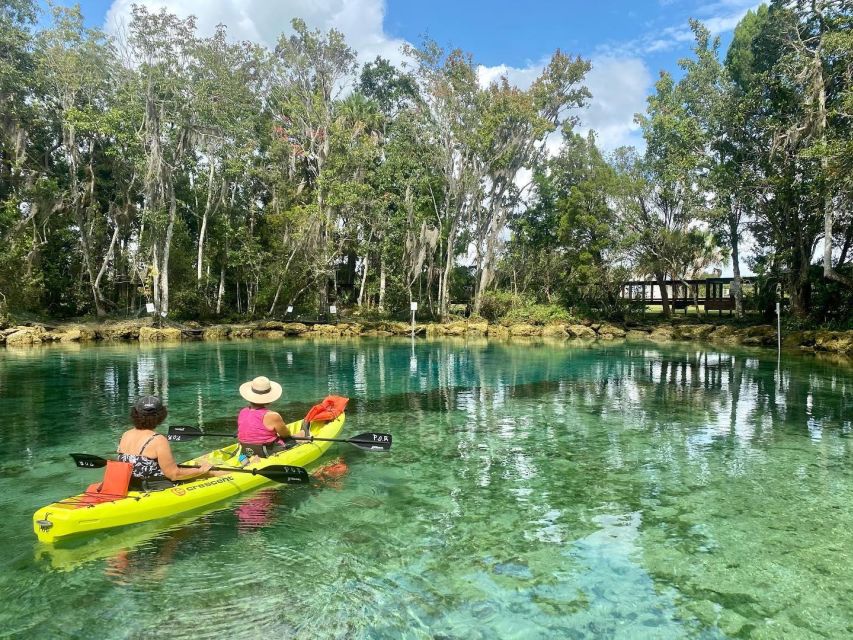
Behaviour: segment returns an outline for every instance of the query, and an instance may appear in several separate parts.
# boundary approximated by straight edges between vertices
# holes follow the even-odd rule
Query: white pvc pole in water
[[[781,306],[780,302],[776,302],[777,324],[777,334],[778,352],[781,357]]]

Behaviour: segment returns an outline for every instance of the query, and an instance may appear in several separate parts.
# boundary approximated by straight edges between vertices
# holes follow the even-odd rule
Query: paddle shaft
[[[357,446],[362,445],[379,447],[386,449],[390,447],[391,439],[390,435],[386,434],[369,434],[374,437],[368,440],[357,436],[353,438],[327,438],[311,436],[289,436],[282,439],[287,440],[304,441],[311,442],[315,441],[328,442],[342,442],[352,444]],[[167,438],[173,441],[180,441],[197,437],[208,436],[230,438],[237,438],[236,434],[230,433],[223,433],[202,431],[196,427],[189,425],[174,425],[170,430]],[[173,430],[185,430],[174,434]]]
[[[209,470],[221,471],[229,473],[248,473],[254,475],[259,475],[278,482],[299,482],[304,483],[310,481],[307,472],[303,467],[292,465],[270,465],[266,467],[256,468],[224,467],[214,466]],[[108,459],[90,454],[71,453],[72,457],[79,468],[101,468],[107,465]],[[194,465],[179,464],[180,468],[202,468]]]

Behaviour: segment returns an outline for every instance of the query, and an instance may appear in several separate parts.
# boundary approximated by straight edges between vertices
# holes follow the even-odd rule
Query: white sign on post
[[[155,309],[155,305],[152,303],[147,303],[146,305],[146,309],[147,313],[154,313]]]
[[[337,313],[337,310],[335,305],[333,305],[329,307],[330,314],[334,314],[333,315]]]
[[[293,306],[291,305],[287,307],[287,309],[286,313],[289,314],[293,312]]]
[[[411,302],[410,305],[410,310],[413,311],[413,312],[418,310],[418,302]]]

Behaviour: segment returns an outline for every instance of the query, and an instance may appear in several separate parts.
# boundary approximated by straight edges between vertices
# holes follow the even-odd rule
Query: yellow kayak
[[[126,498],[81,506],[86,494],[79,494],[40,508],[33,514],[33,529],[40,541],[51,544],[70,537],[163,518],[202,507],[274,482],[263,476],[240,472],[214,477],[203,478],[180,484],[172,488],[151,492],[130,491]],[[319,458],[331,447],[332,442],[315,441],[303,443],[243,467],[239,461],[241,447],[237,443],[208,453],[206,458],[218,468],[229,466],[249,470],[275,465],[306,466]],[[312,422],[311,435],[320,438],[336,438],[342,429],[345,421],[345,414],[341,413],[337,418],[328,422]],[[287,425],[293,434],[301,428],[301,420]],[[183,463],[189,465],[199,464],[199,457]]]

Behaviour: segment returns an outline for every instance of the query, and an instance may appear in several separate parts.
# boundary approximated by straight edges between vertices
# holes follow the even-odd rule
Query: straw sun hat
[[[248,382],[243,383],[239,388],[240,395],[248,401],[257,404],[266,404],[276,401],[282,394],[282,388],[280,384],[270,380],[265,376],[259,376]]]

